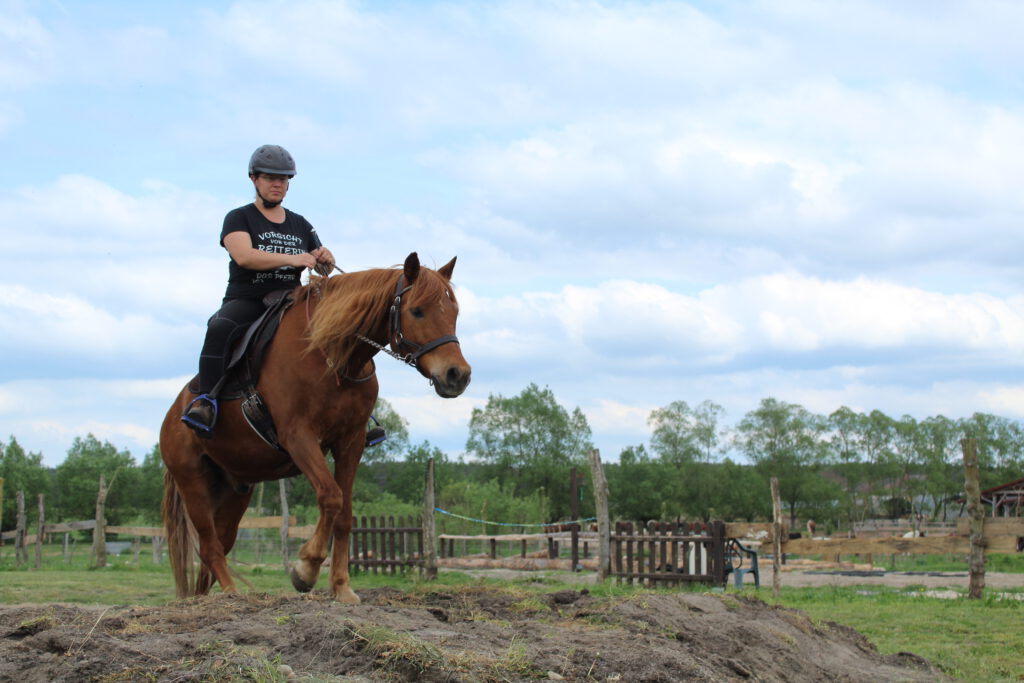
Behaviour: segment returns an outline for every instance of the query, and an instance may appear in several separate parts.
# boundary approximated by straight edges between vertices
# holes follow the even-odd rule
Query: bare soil
[[[679,592],[608,598],[591,595],[586,588],[545,593],[480,585],[451,591],[375,589],[361,591],[362,605],[344,606],[319,593],[285,598],[260,594],[220,595],[176,602],[160,607],[41,605],[0,607],[0,680],[24,683],[74,681],[174,681],[299,680],[365,682],[388,681],[508,681],[547,680],[636,682],[641,681],[945,681],[939,669],[912,653],[882,656],[859,632],[837,624],[816,625],[803,613],[737,594]]]

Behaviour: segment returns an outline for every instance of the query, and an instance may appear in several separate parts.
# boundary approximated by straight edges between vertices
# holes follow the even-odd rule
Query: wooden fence
[[[423,533],[419,518],[365,517],[354,519],[350,545],[350,566],[375,573],[396,573],[399,569],[422,566],[423,548]],[[0,534],[0,542],[14,541],[12,548],[18,565],[28,561],[28,547],[37,547],[36,569],[41,565],[41,545],[54,545],[52,536],[63,535],[63,562],[69,562],[74,548],[77,544],[77,532],[98,532],[96,519],[52,524],[45,523],[31,535],[27,524]],[[102,526],[102,534],[106,547],[112,546],[109,536],[129,536],[134,559],[138,563],[143,538],[150,539],[153,563],[162,563],[165,532],[162,527],[128,526]],[[246,516],[240,522],[239,545],[248,540],[243,531],[280,530],[282,538],[306,540],[312,537],[315,526],[296,526],[296,517],[264,516]],[[0,544],[1,552],[5,544]]]
[[[422,567],[424,554],[424,536],[420,518],[413,517],[372,516],[354,517],[350,538],[349,557],[350,567],[366,570],[375,574],[384,573],[396,574],[399,570]],[[293,527],[288,530],[288,537],[306,540],[311,538],[315,529],[315,525]]]
[[[726,579],[725,553],[726,525],[719,520],[709,524],[681,522],[655,522],[644,525],[636,525],[631,522],[617,522],[610,538],[612,565],[610,574],[619,581],[631,584],[635,582],[645,585],[677,585],[689,583],[701,583],[717,586],[724,586]]]

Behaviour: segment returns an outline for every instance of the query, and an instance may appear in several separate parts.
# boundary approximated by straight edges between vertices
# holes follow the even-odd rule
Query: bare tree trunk
[[[425,577],[429,580],[435,579],[437,575],[437,542],[435,512],[435,494],[434,459],[430,458],[427,463],[425,478],[424,501],[422,514],[423,556],[423,569]]]
[[[286,489],[286,479],[279,479],[279,491],[282,514],[282,519],[280,535],[281,539],[282,558],[285,571],[289,570],[290,553],[289,546],[289,512]]]
[[[780,499],[778,478],[772,477],[770,481],[773,506],[773,598],[778,599],[781,586],[781,550],[783,529],[782,518],[782,509]]]
[[[262,564],[263,558],[263,528],[254,530],[257,541],[256,546],[256,556],[255,561],[257,565]],[[260,516],[264,515],[263,506],[263,499],[265,486],[265,482],[260,482],[258,486],[257,502],[256,507],[256,515]]]
[[[45,517],[44,494],[38,494],[38,514],[37,539],[35,553],[35,570],[41,569],[42,559],[42,552],[45,539]]]
[[[93,552],[95,560],[94,566],[98,568],[106,567],[106,561],[107,557],[105,537],[106,533],[105,507],[105,503],[108,491],[104,477],[101,473],[99,481],[99,490],[96,503],[96,514],[95,519],[96,523],[93,536]]]
[[[984,512],[980,497],[979,469],[976,442],[973,438],[966,438],[961,441],[964,460],[965,474],[965,489],[969,522],[969,530],[970,549],[968,558],[969,562],[969,599],[982,599],[985,583]]]
[[[15,546],[16,563],[19,567],[27,562],[26,537],[26,531],[27,523],[25,511],[24,496],[24,491],[18,491],[16,495],[16,523]]]
[[[610,540],[610,523],[608,501],[608,484],[603,471],[599,449],[592,449],[589,454],[595,499],[595,509],[598,525],[598,581],[603,581],[610,576],[611,563]]]

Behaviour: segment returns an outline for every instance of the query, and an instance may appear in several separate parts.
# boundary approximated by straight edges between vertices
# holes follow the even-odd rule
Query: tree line
[[[843,407],[828,415],[816,414],[799,405],[767,397],[733,425],[726,425],[724,409],[710,400],[693,405],[678,400],[649,414],[649,442],[623,448],[616,463],[606,463],[612,517],[635,520],[684,518],[688,519],[765,520],[771,517],[769,478],[779,478],[781,499],[791,520],[813,517],[824,531],[844,529],[863,519],[921,514],[934,520],[959,514],[955,499],[963,489],[960,442],[967,435],[977,441],[984,488],[1022,477],[1024,467],[1024,429],[1018,421],[979,412],[964,419],[892,417],[876,410],[866,414]],[[426,461],[434,459],[438,506],[463,517],[517,524],[566,521],[570,518],[569,472],[576,466],[587,482],[588,454],[594,447],[590,425],[578,406],[570,411],[558,403],[551,389],[530,384],[517,396],[490,395],[485,406],[472,412],[464,455],[455,460],[428,442],[410,444],[407,422],[382,398],[375,412],[390,436],[382,445],[366,451],[353,496],[356,515],[415,515],[421,509]],[[111,524],[158,524],[163,484],[163,465],[157,445],[140,462],[90,434],[76,439],[60,466],[44,468],[41,454],[25,452],[14,437],[0,447],[0,475],[4,480],[2,528],[11,529],[15,522],[15,491],[24,491],[29,507],[37,494],[45,494],[50,519],[72,520],[92,518],[100,473],[108,481],[107,517]],[[316,502],[310,486],[301,477],[287,481],[289,509],[308,523],[316,518]],[[252,503],[260,515],[280,512],[277,486],[257,486]],[[495,533],[500,528],[454,518],[442,521],[442,531]],[[593,498],[586,490],[578,502],[582,518],[593,515]]]

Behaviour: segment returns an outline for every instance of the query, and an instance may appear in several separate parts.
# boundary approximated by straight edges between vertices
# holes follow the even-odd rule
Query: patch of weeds
[[[533,666],[527,645],[522,642],[517,642],[515,634],[514,635],[505,654],[499,659],[491,663],[487,668],[490,675],[499,680],[507,680],[509,674],[520,677],[537,678],[542,673]]]
[[[487,623],[497,625],[503,628],[511,628],[511,622],[499,618],[481,610],[474,609],[468,611],[464,616],[465,620],[481,623]]]
[[[286,625],[295,622],[295,617],[291,615],[282,615],[275,618],[275,623],[278,625]]]
[[[52,611],[50,611],[32,618],[25,620],[17,625],[15,631],[15,635],[22,636],[33,635],[42,631],[54,628],[60,625]]]
[[[410,634],[397,632],[385,627],[362,627],[351,631],[356,638],[364,642],[366,650],[378,660],[382,669],[389,672],[402,672],[420,674],[428,670],[449,671],[453,665],[457,665],[457,660],[445,656],[437,647]]]
[[[104,676],[98,679],[98,683],[121,683],[150,682],[154,683],[159,680],[157,673],[150,668],[132,667],[117,673]]]
[[[551,612],[548,605],[536,597],[528,597],[514,603],[509,607],[513,611],[528,614],[545,614]]]
[[[201,680],[213,683],[233,683],[240,680],[249,681],[253,683],[282,683],[287,679],[279,668],[281,664],[279,657],[268,658],[266,653],[258,647],[240,646],[229,640],[217,640],[201,645],[198,649],[201,658],[194,658],[182,661],[185,667],[201,675]]]
[[[118,631],[118,633],[126,635],[145,633],[153,631],[154,629],[153,625],[143,623],[137,620],[133,620],[128,622],[125,626]]]
[[[731,611],[739,609],[742,607],[742,602],[733,595],[720,595],[720,601],[726,609]]]
[[[796,647],[797,643],[796,639],[790,634],[774,629],[769,629],[769,632],[779,640],[791,648]]]
[[[814,625],[806,615],[790,610],[785,610],[780,612],[781,618],[804,634],[811,634],[814,630]]]

